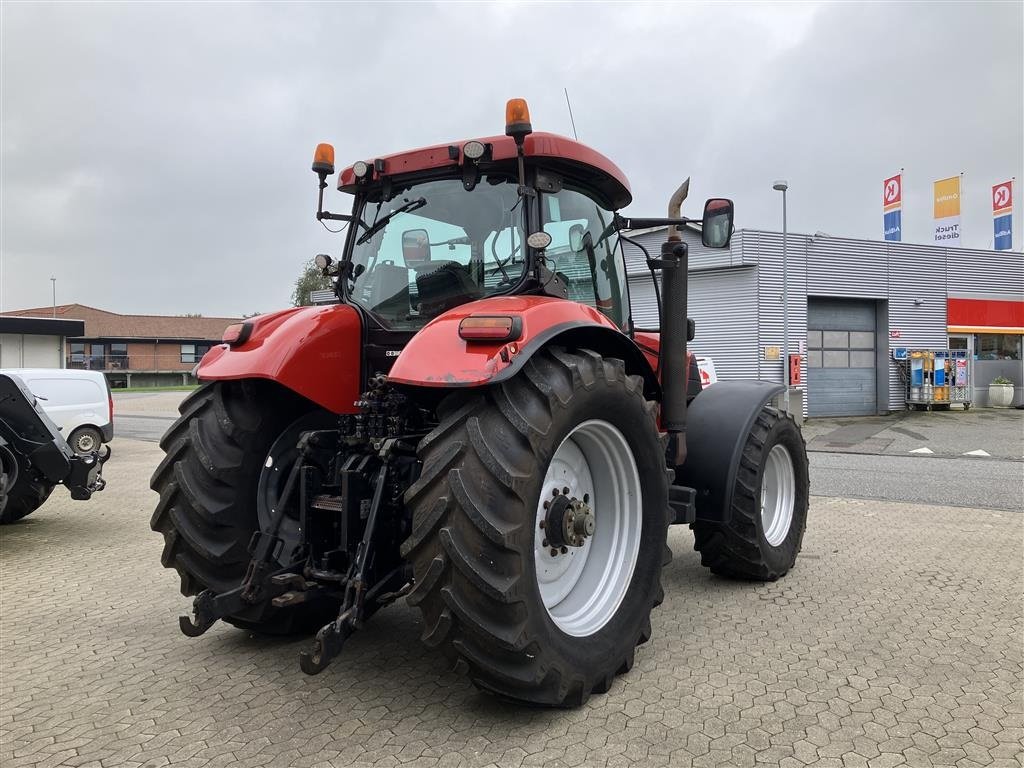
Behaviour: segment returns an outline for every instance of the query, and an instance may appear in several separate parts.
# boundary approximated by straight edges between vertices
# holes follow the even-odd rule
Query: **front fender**
[[[458,388],[482,386],[507,380],[517,373],[537,350],[550,343],[588,347],[601,354],[625,359],[628,372],[644,376],[649,396],[658,391],[657,379],[641,350],[604,315],[592,307],[572,301],[542,296],[491,297],[462,305],[437,317],[415,335],[398,357],[388,376],[389,382],[413,386]],[[459,337],[459,324],[467,316],[493,315],[519,317],[523,328],[518,339],[499,342],[468,342]]]
[[[696,516],[699,521],[728,522],[731,512],[732,497],[744,444],[758,414],[771,398],[784,390],[784,386],[762,381],[719,381],[705,389],[691,401],[687,411],[687,452],[684,464],[676,467],[675,484],[696,489]]]
[[[334,413],[356,413],[355,401],[359,399],[362,332],[359,313],[347,304],[293,308],[247,320],[253,326],[249,337],[243,344],[232,346],[225,344],[212,348],[203,358],[196,372],[196,377],[203,381],[261,378],[275,381]]]

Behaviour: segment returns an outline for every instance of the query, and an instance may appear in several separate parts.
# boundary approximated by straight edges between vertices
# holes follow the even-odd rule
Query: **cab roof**
[[[527,158],[543,159],[545,167],[560,173],[568,179],[594,191],[608,208],[614,210],[624,208],[632,199],[629,183],[624,173],[609,159],[595,150],[570,138],[543,132],[534,132],[525,137],[524,153]],[[516,146],[512,137],[501,135],[440,144],[384,156],[369,162],[370,168],[382,167],[383,171],[371,170],[374,181],[386,176],[396,176],[449,167],[455,169],[462,166],[465,160],[462,149],[465,144],[474,140],[490,146],[489,162],[513,161],[516,156]],[[352,165],[342,169],[338,177],[338,190],[354,194],[359,189]]]

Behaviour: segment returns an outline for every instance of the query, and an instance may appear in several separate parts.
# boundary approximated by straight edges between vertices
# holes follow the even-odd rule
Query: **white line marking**
[[[926,447],[923,447],[911,450],[910,449],[909,453],[918,454],[933,454],[934,452],[930,449]]]
[[[961,455],[968,456],[973,456],[990,457],[990,454],[983,450],[979,449],[967,452]]]

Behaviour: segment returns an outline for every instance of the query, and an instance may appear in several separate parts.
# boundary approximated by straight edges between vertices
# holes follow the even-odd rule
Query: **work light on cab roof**
[[[192,615],[179,620],[183,633],[196,637],[222,619],[251,631],[274,633],[320,628],[299,666],[315,675],[340,653],[346,639],[382,607],[405,596],[422,612],[423,639],[459,663],[482,689],[525,703],[569,707],[608,690],[651,633],[650,611],[661,601],[668,523],[691,524],[701,561],[718,574],[771,581],[787,572],[800,548],[808,499],[806,452],[795,422],[767,404],[783,387],[763,382],[720,381],[702,390],[695,358],[688,353],[687,274],[689,232],[700,224],[705,247],[728,246],[734,206],[724,197],[707,201],[702,220],[682,216],[688,181],[670,197],[665,218],[624,217],[617,212],[633,201],[627,177],[611,159],[571,138],[533,129],[529,105],[519,97],[506,103],[504,131],[355,160],[337,173],[336,189],[352,198],[348,214],[323,210],[324,187],[335,170],[332,145],[317,145],[312,167],[319,180],[318,221],[344,220],[337,260],[320,254],[314,264],[333,284],[336,302],[253,317],[230,327],[196,369],[202,383],[163,442],[170,452],[152,479],[161,499],[151,525],[165,536],[164,562],[180,571],[184,593],[195,596]],[[643,329],[633,323],[622,231],[664,227],[666,242],[645,263],[660,275],[659,328]]]

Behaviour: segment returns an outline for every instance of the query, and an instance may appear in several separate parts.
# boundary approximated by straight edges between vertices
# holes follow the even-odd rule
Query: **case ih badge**
[[[773,581],[790,570],[800,549],[809,499],[805,446],[794,420],[767,405],[782,387],[765,382],[724,381],[702,390],[695,358],[687,352],[687,248],[679,228],[699,222],[705,247],[727,248],[733,228],[732,201],[709,199],[699,221],[680,215],[688,183],[673,195],[665,218],[630,218],[615,213],[632,201],[628,180],[615,164],[594,150],[565,137],[533,132],[526,102],[516,98],[507,105],[505,134],[355,161],[338,174],[337,189],[353,196],[350,214],[323,209],[323,192],[334,169],[334,148],[318,145],[312,165],[321,185],[317,219],[349,222],[339,260],[318,256],[319,266],[335,281],[338,305],[288,309],[233,325],[197,369],[203,385],[181,405],[182,415],[161,441],[167,455],[151,481],[161,497],[151,524],[165,536],[164,564],[179,571],[183,594],[195,596],[192,616],[180,619],[183,632],[198,637],[219,619],[256,632],[316,632],[300,663],[306,673],[318,673],[341,652],[345,640],[381,608],[403,597],[423,614],[423,640],[462,666],[477,686],[506,698],[542,705],[578,705],[632,666],[636,647],[651,637],[650,611],[661,602],[668,525],[691,524],[703,563],[717,574]],[[667,241],[647,262],[662,274],[661,332],[633,328],[619,231],[623,229],[667,226]]]

